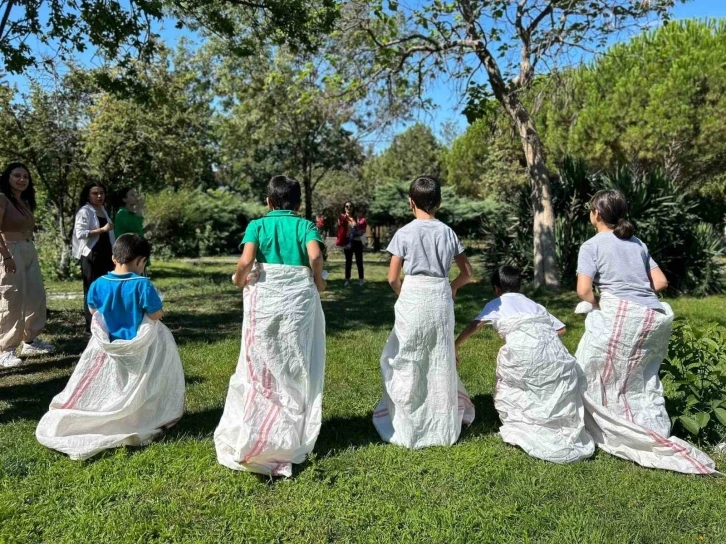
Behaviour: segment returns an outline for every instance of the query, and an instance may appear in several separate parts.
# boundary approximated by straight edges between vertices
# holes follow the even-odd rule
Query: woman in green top
[[[142,204],[135,190],[131,188],[123,188],[116,193],[114,203],[116,210],[116,214],[114,223],[115,227],[115,238],[127,233],[132,233],[144,237],[143,217],[141,213]]]

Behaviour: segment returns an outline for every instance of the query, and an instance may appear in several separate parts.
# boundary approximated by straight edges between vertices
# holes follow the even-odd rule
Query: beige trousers
[[[10,241],[6,244],[15,261],[16,271],[13,275],[5,273],[4,267],[0,266],[0,351],[18,347],[21,341],[32,342],[44,328],[46,321],[46,296],[37,254],[34,244],[30,242],[14,242]]]

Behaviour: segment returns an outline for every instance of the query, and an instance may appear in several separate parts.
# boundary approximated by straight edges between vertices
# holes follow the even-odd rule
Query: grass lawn
[[[381,443],[370,419],[381,392],[378,359],[393,322],[394,296],[385,281],[385,264],[367,263],[368,285],[343,287],[341,262],[328,263],[332,278],[323,303],[327,320],[328,358],[322,430],[313,456],[288,479],[275,480],[229,470],[217,464],[212,435],[221,415],[228,381],[236,365],[240,343],[241,295],[228,280],[234,266],[230,260],[209,260],[202,263],[154,263],[153,280],[165,297],[166,321],[179,345],[187,382],[187,410],[179,425],[150,447],[121,449],[104,453],[87,462],[75,462],[36,443],[34,429],[53,396],[62,390],[85,344],[80,299],[51,299],[47,336],[61,351],[18,369],[0,370],[0,542],[102,543],[107,542],[320,542],[324,541],[403,542],[614,542],[619,543],[726,542],[726,479],[704,478],[646,469],[600,452],[583,464],[560,466],[532,459],[518,449],[504,444],[496,433],[498,422],[492,399],[495,358],[501,342],[490,329],[473,338],[462,350],[461,374],[477,408],[476,422],[454,447],[410,451]],[[677,314],[696,321],[726,321],[726,296],[700,300],[684,298],[672,301]],[[563,295],[539,299],[569,327],[564,341],[573,354],[583,330],[582,318],[574,315],[575,296]],[[461,289],[456,306],[458,329],[475,316],[492,293],[484,282]],[[47,285],[52,293],[81,292],[81,281]],[[713,455],[722,470],[726,467],[726,455]]]

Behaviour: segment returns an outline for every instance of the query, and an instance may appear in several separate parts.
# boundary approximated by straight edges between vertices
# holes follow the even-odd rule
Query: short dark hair
[[[426,176],[420,176],[413,181],[410,186],[409,196],[416,206],[418,208],[427,213],[434,211],[441,205],[441,186],[439,182],[433,178]]]
[[[118,264],[126,264],[135,260],[141,257],[149,259],[151,252],[151,245],[147,240],[136,234],[128,233],[120,236],[115,242],[113,249],[113,256]]]
[[[500,289],[502,293],[519,293],[521,289],[522,277],[522,271],[517,267],[509,265],[504,265],[495,270],[491,280],[492,286]]]
[[[283,175],[276,175],[270,180],[267,190],[267,196],[274,209],[291,210],[295,210],[301,201],[301,187],[299,182],[293,178]]]

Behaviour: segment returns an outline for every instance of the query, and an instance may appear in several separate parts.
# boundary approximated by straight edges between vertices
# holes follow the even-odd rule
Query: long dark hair
[[[80,194],[79,203],[79,209],[89,203],[89,198],[91,189],[95,187],[99,187],[103,189],[106,197],[104,204],[108,201],[108,192],[106,188],[102,183],[98,182],[88,182],[83,188]]]
[[[613,232],[616,237],[623,240],[631,238],[634,234],[634,226],[626,218],[628,211],[627,201],[622,193],[616,190],[602,190],[595,193],[590,202],[590,206],[591,210],[597,210],[601,219]]]
[[[125,206],[125,200],[128,194],[133,188],[131,187],[124,187],[114,192],[110,201],[111,206],[115,215],[121,208]]]
[[[20,212],[27,215],[27,213],[17,200],[12,191],[10,183],[10,175],[15,169],[22,168],[28,172],[28,186],[21,194],[21,200],[25,200],[32,213],[36,208],[35,192],[30,170],[23,163],[17,162],[12,162],[5,168],[0,177],[0,192],[4,194],[16,207]]]

